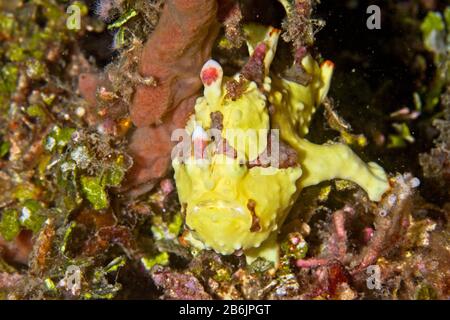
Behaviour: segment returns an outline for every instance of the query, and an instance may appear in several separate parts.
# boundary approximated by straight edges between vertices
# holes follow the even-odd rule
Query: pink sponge
[[[140,59],[139,71],[143,77],[153,76],[159,85],[149,86],[139,85],[136,90],[130,110],[131,118],[134,124],[138,127],[157,124],[165,114],[196,94],[202,85],[199,77],[199,73],[205,61],[209,59],[213,43],[218,31],[218,23],[216,19],[217,5],[216,0],[173,0],[167,2],[164,8],[158,25],[146,43]]]

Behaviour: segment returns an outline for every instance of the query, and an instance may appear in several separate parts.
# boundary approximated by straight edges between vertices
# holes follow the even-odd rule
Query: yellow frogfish
[[[250,65],[243,68],[241,72],[231,77],[224,76],[222,67],[215,60],[209,60],[204,66],[200,74],[204,87],[204,95],[197,99],[194,113],[178,138],[184,137],[174,150],[172,161],[179,198],[185,217],[185,224],[189,233],[185,238],[196,247],[210,248],[224,255],[243,250],[249,263],[259,256],[277,263],[278,255],[277,235],[290,209],[303,188],[328,180],[337,178],[353,181],[366,191],[371,200],[378,201],[389,187],[387,177],[383,169],[375,163],[364,163],[347,145],[340,143],[314,144],[304,139],[314,112],[327,96],[333,71],[333,65],[329,60],[319,65],[310,54],[301,59],[302,68],[310,77],[309,83],[304,85],[280,77],[269,70],[275,55],[280,29],[253,24],[246,26]]]

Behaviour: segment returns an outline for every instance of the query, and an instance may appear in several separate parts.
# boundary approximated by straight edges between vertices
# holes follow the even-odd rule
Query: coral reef
[[[46,0],[0,0],[0,299],[449,299],[450,268],[448,143],[450,7],[439,1],[378,1],[246,0],[88,0],[72,1]],[[382,30],[368,30],[365,24],[366,8],[373,3],[381,6]],[[261,130],[260,135],[249,134],[248,129]]]
[[[433,123],[435,127],[437,127],[440,132],[439,136],[436,140],[436,147],[431,150],[429,154],[421,154],[419,160],[423,168],[425,177],[431,180],[439,186],[443,190],[449,190],[450,170],[450,162],[449,158],[450,154],[450,148],[449,143],[450,139],[449,134],[450,120],[450,102],[448,98],[449,93],[446,93],[447,97],[444,113],[444,119],[436,119]],[[450,195],[442,193],[444,197]]]
[[[218,31],[219,25],[216,18],[217,14],[217,1],[184,1],[178,0],[166,2],[156,27],[143,47],[138,60],[137,72],[144,79],[143,83],[137,85],[129,109],[131,121],[137,128],[130,140],[129,150],[134,159],[134,164],[128,176],[128,184],[133,185],[138,185],[163,176],[168,170],[170,163],[170,152],[172,147],[171,132],[176,128],[184,126],[189,114],[193,109],[195,96],[200,88],[201,83],[197,76],[204,62],[210,57],[212,46]],[[97,76],[82,74],[80,80],[80,90],[84,96],[91,104],[95,104],[96,93],[102,85]]]

